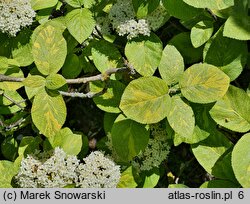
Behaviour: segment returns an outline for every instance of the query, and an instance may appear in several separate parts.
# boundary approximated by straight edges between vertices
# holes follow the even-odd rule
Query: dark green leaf
[[[124,115],[119,115],[114,124],[111,131],[112,138],[112,142],[114,149],[117,154],[120,161],[127,162],[131,161],[135,156],[139,154],[139,152],[144,150],[146,147],[148,143],[149,137],[149,130],[146,129],[145,125],[140,124],[123,116]]]

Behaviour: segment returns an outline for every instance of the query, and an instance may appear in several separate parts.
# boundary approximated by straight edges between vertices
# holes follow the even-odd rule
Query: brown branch
[[[107,90],[107,88],[105,88],[101,91],[96,93],[93,92],[89,92],[85,94],[86,93],[73,92],[69,92],[59,91],[60,94],[64,96],[75,98],[77,97],[80,98],[92,98],[100,96],[104,94]]]
[[[125,67],[121,67],[123,68],[113,68],[106,70],[107,71],[101,74],[99,74],[95,76],[86,77],[74,79],[66,79],[66,82],[69,84],[78,84],[91,82],[96,81],[105,81],[107,79],[113,74],[125,71],[125,70],[129,70]]]
[[[20,82],[24,81],[25,78],[21,78],[6,76],[7,75],[0,74],[0,82],[5,82],[3,81],[12,82]]]
[[[23,100],[19,102],[17,102],[13,99],[7,95],[3,92],[0,94],[1,95],[11,102],[15,105],[17,106],[21,109],[25,109],[26,108],[21,105],[19,105],[23,103],[27,100]]]
[[[106,72],[99,74],[95,76],[85,77],[73,79],[66,79],[66,82],[69,84],[78,84],[91,82],[96,81],[104,81],[110,77],[113,74],[121,72],[128,70],[127,67],[123,67],[119,68],[113,68],[106,70]],[[7,76],[2,74],[0,74],[0,82],[5,82],[3,81],[12,82],[22,82],[26,79],[24,78],[20,78]]]

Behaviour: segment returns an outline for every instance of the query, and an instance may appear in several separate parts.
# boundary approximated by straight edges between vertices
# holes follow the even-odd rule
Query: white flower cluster
[[[67,155],[63,150],[57,147],[54,151],[47,152],[43,153],[38,152],[38,151],[31,155],[28,155],[27,158],[23,159],[18,173],[15,178],[19,186],[23,188],[56,188],[64,187],[71,184],[76,184],[77,187],[88,188],[96,188],[94,187],[103,188],[115,188],[118,183],[120,179],[120,167],[116,165],[113,161],[105,157],[104,154],[98,151],[92,152],[89,156],[84,159],[85,164],[80,164],[80,162],[76,156]]]
[[[150,126],[150,127],[152,138],[149,139],[149,142],[145,150],[137,156],[137,158],[132,161],[132,165],[142,171],[150,170],[154,168],[155,167],[159,167],[160,164],[165,160],[166,160],[169,153],[170,147],[167,141],[166,140],[166,131],[162,128],[161,128],[159,124],[155,124]]]
[[[73,184],[77,178],[76,169],[79,165],[79,161],[75,156],[71,156],[67,155],[63,150],[57,147],[53,152],[41,153],[37,152],[32,155],[28,155],[27,158],[23,159],[21,163],[21,166],[17,175],[16,178],[18,185],[23,188],[46,188],[63,187],[70,184]]]
[[[109,16],[111,22],[113,27],[118,33],[121,36],[127,35],[128,40],[138,36],[139,34],[147,36],[151,35],[150,34],[150,28],[147,21],[144,19],[135,20],[135,12],[133,8],[132,0],[117,0],[117,3],[113,5],[110,11]]]
[[[1,32],[9,34],[11,36],[15,37],[17,32],[19,32],[22,28],[32,24],[34,18],[36,14],[34,10],[32,10],[30,2],[30,0],[1,0],[0,3],[0,30]]]
[[[120,179],[121,174],[120,173],[120,167],[114,163],[111,159],[105,157],[103,153],[99,151],[94,151],[96,152],[92,152],[89,156],[84,159],[85,164],[80,164],[78,168],[77,167],[78,178],[78,182],[76,182],[77,186],[81,187],[82,188],[88,188],[92,187],[97,188],[115,188],[117,185]]]
[[[127,36],[128,40],[138,36],[140,34],[146,36],[150,36],[151,29],[152,30],[156,30],[165,23],[166,17],[167,16],[168,16],[167,12],[164,7],[161,3],[157,9],[156,9],[151,13],[143,19],[138,19],[137,21],[136,17],[132,2],[132,0],[117,0],[117,3],[114,4],[111,9],[109,14],[109,18],[113,27],[117,32],[120,36],[128,35]]]

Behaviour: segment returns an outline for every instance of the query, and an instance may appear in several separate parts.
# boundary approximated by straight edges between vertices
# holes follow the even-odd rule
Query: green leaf
[[[43,141],[41,137],[37,136],[37,137],[30,136],[26,136],[24,137],[23,137],[19,146],[18,151],[19,156],[25,157],[28,155],[26,154],[31,154],[35,152],[37,149],[38,151],[40,147],[39,147]]]
[[[66,80],[65,79],[62,75],[58,74],[51,74],[46,77],[46,82],[45,84],[48,89],[55,90],[60,88],[66,84]]]
[[[205,46],[203,56],[204,62],[217,66],[219,68],[230,77],[231,82],[232,81],[238,77],[242,71],[246,63],[248,50],[247,52],[247,46],[246,42],[236,40],[227,38],[223,36],[223,32],[221,28],[207,43]]]
[[[190,139],[192,142],[192,144],[197,143],[205,139],[211,134],[212,134],[217,124],[214,122],[209,113],[209,111],[211,108],[213,104],[191,104],[191,106],[194,112],[195,118],[195,126],[194,131],[192,137],[190,137]]]
[[[31,30],[25,29],[18,34],[16,38],[13,39],[12,50],[12,57],[17,61],[19,65],[24,67],[29,65],[33,63],[34,59],[33,58],[32,51],[32,47],[30,41],[31,36],[32,32]]]
[[[230,80],[229,77],[216,67],[212,65],[206,64],[195,64],[186,70],[183,75],[180,81],[180,83],[181,91],[184,96],[184,97],[193,102],[198,103],[210,103],[215,101],[218,100],[224,96],[228,89]]]
[[[17,156],[18,149],[18,145],[17,142],[14,137],[8,137],[6,138],[5,138],[3,142],[1,144],[1,152],[5,158],[9,160],[14,161]]]
[[[185,64],[192,64],[198,62],[200,62],[202,58],[202,54],[203,48],[202,46],[198,48],[194,48],[191,42],[190,35],[190,33],[188,32],[183,32],[173,37],[169,42],[170,45],[174,45],[178,50],[184,59]]]
[[[230,181],[224,180],[213,180],[205,182],[199,187],[202,188],[239,188],[240,186]]]
[[[62,96],[58,94],[57,95],[53,95],[49,94],[44,90],[37,94],[34,98],[34,100],[32,106],[31,112],[32,120],[35,125],[41,133],[45,135],[46,137],[50,137],[60,130],[65,121],[66,117],[66,106]]]
[[[9,68],[6,70],[1,70],[0,68],[0,74],[4,74],[6,76],[21,78],[25,77],[24,76],[22,70],[18,67],[14,66],[13,68]],[[22,87],[23,86],[22,82],[11,82],[3,81],[5,82],[0,82],[0,89],[12,91],[14,91]]]
[[[192,45],[196,48],[200,47],[202,45],[209,40],[213,33],[214,28],[213,27],[213,22],[211,21],[199,21],[191,30],[191,35],[190,33]]]
[[[85,0],[65,0],[66,3],[75,8],[77,8],[81,7],[84,3]]]
[[[247,89],[247,93],[250,98],[250,82],[249,85]]]
[[[30,99],[36,95],[36,94],[40,93],[40,91],[44,90],[46,80],[45,79],[45,78],[39,75],[33,75],[29,74],[27,78],[26,77],[24,81],[23,82],[24,86],[25,84],[25,90],[28,97]]]
[[[0,163],[0,175],[1,173],[0,182],[0,188],[12,188],[11,182],[13,177],[13,175],[14,177],[16,173],[17,175],[17,169],[14,165],[14,163],[6,160],[1,160]]]
[[[143,18],[145,17],[153,11],[159,6],[160,2],[160,0],[153,0],[155,1],[149,0],[132,0],[133,6],[134,9],[136,14],[137,18]]]
[[[26,104],[24,100],[19,94],[17,91],[13,91],[5,90],[3,92],[5,96],[4,96],[0,94],[0,114],[8,114],[15,113],[21,110],[21,108],[13,103],[14,100],[17,104],[18,102],[20,106],[24,107],[26,107]],[[13,101],[12,101],[8,99],[12,99]],[[9,98],[6,98],[7,97]]]
[[[195,144],[192,144],[191,147],[194,155],[200,164],[208,173],[212,174],[212,171],[216,163],[225,152],[230,148],[231,148],[232,144],[223,134],[215,129],[211,135],[205,140]]]
[[[107,92],[100,96],[96,97],[93,99],[98,108],[106,112],[115,113],[120,113],[121,111],[119,108],[120,101],[122,96],[122,94],[125,88],[125,85],[118,81],[112,80],[110,81],[109,82]],[[90,83],[90,88],[91,92],[97,93],[102,91],[105,85],[101,82],[94,82]]]
[[[122,57],[119,51],[114,44],[108,42],[104,40],[102,40],[96,42],[91,49],[92,57],[93,57],[93,61],[97,69],[102,73],[111,68],[116,68],[120,65],[122,64]]]
[[[159,169],[155,169],[149,172],[147,172],[147,174],[145,178],[144,185],[143,183],[143,188],[154,188],[157,184],[159,181],[160,177],[159,173],[160,175]]]
[[[4,57],[5,56],[0,56],[0,73],[3,73],[7,71],[9,65],[8,64],[8,58]]]
[[[232,166],[231,161],[232,154],[231,150],[230,152],[226,154],[219,158],[219,160],[217,161],[212,169],[212,175],[213,175],[217,178],[222,179],[229,180],[237,184],[238,182],[235,177]]]
[[[62,75],[66,78],[71,78],[71,79],[75,78],[81,73],[82,69],[81,69],[79,57],[75,54],[71,54],[67,55],[65,62],[62,68]]]
[[[66,24],[69,31],[74,38],[80,43],[81,43],[88,38],[91,34],[95,26],[95,22],[92,16],[92,15],[91,11],[85,8],[81,8],[83,9],[75,9],[70,12],[66,15]]]
[[[169,124],[178,136],[180,141],[188,143],[193,143],[191,139],[193,139],[191,137],[193,134],[195,123],[194,114],[192,108],[187,104],[178,96],[175,96],[171,98],[171,108],[169,112],[167,117]]]
[[[243,135],[239,141],[238,141],[234,147],[232,154],[232,165],[234,172],[235,175],[240,184],[245,188],[249,188],[250,186],[250,179],[249,181],[250,175],[250,153],[249,149],[250,143],[250,133]]]
[[[169,85],[179,82],[179,80],[184,71],[184,62],[183,58],[179,52],[175,47],[171,45],[167,45],[163,51],[162,57],[159,66],[159,71],[161,75],[161,76],[168,84]]]
[[[13,103],[13,101],[17,102],[18,103],[22,101],[23,101],[23,99],[17,91],[15,91],[3,90],[3,92],[5,96],[1,95],[0,96],[0,105],[9,106],[7,105],[12,105]],[[25,102],[23,102],[19,104],[22,106],[25,106]],[[11,99],[14,101],[8,100]]]
[[[166,117],[168,113],[169,107],[171,102],[170,97],[168,94],[169,89],[166,82],[159,78],[153,76],[151,77],[143,77],[132,81],[126,88],[122,96],[120,106],[121,109],[127,117],[143,124],[157,123]]]
[[[107,136],[109,133],[111,133],[111,130],[114,123],[118,115],[119,114],[115,114],[106,112],[104,113],[103,126],[104,130]]]
[[[226,38],[227,37],[239,40],[250,40],[250,17],[248,16],[236,14],[234,14],[228,18],[225,24],[223,34]]]
[[[170,188],[189,188],[189,187],[183,184],[171,184],[167,187]]]
[[[23,82],[24,85],[28,87],[35,88],[40,88],[38,87],[42,88],[45,87],[45,78],[39,75],[28,75],[27,79],[26,77],[25,80]]]
[[[68,128],[64,128],[60,130],[57,133],[51,137],[48,138],[50,143],[53,148],[58,147],[62,148],[66,154],[67,153],[69,155],[79,155],[77,154],[81,151],[82,143],[82,136],[79,134],[73,134],[71,130]]]
[[[38,69],[43,75],[47,75],[57,73],[63,65],[67,54],[67,48],[66,41],[63,37],[61,31],[57,29],[57,28],[50,25],[47,26],[42,28],[35,39],[33,43],[33,45],[32,50],[35,63]]]
[[[202,12],[202,10],[200,9],[195,8],[187,4],[182,0],[163,0],[162,2],[166,9],[170,14],[171,15],[177,18],[185,20],[190,19],[194,17]]]
[[[133,41],[130,41],[126,44],[125,49],[125,54],[128,60],[137,72],[143,76],[152,76],[157,68],[160,62],[162,55],[162,43],[160,39],[154,34],[150,34],[152,35],[149,37],[142,37],[133,39]]]
[[[13,38],[11,38],[5,33],[0,32],[0,37],[1,41],[0,48],[0,56],[3,56],[8,58],[11,57],[11,42],[12,44],[11,39]]]
[[[51,14],[55,8],[53,7],[49,7],[51,8],[48,8],[37,11],[36,18],[36,19],[41,25],[49,21],[50,20],[52,19],[49,19]]]
[[[133,188],[137,187],[137,184],[134,179],[132,170],[132,166],[128,167],[125,171],[122,172],[120,180],[118,184],[117,183],[117,188]]]
[[[119,115],[117,119],[116,119],[111,131],[112,138],[112,142],[114,149],[118,156],[119,160],[123,161],[124,162],[128,162],[132,160],[135,156],[139,154],[139,152],[144,150],[146,147],[148,143],[149,137],[149,130],[146,129],[145,125],[140,124],[134,121],[129,119],[122,115]]]
[[[220,125],[228,129],[238,132],[246,132],[250,130],[250,97],[247,95],[245,91],[239,88],[233,87],[235,86],[230,86],[227,93],[226,94],[222,99],[218,100],[214,106],[210,111],[210,114],[215,121]]]
[[[221,10],[229,7],[234,5],[234,0],[205,0],[207,1],[201,0],[183,0],[183,1],[191,6],[198,8],[207,8]]]
[[[58,1],[59,0],[31,0],[31,5],[33,10],[39,10],[52,7],[56,5]]]

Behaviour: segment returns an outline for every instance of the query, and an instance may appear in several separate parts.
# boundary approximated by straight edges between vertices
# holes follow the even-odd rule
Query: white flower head
[[[23,188],[42,188],[65,187],[66,185],[71,184],[77,179],[76,169],[79,164],[79,160],[74,156],[67,155],[63,150],[58,147],[52,152],[41,153],[37,152],[32,155],[28,155],[27,158],[23,159],[21,163],[21,166],[17,175],[16,178],[18,185]]]
[[[118,0],[116,4],[113,5],[110,11],[109,16],[110,21],[112,24],[113,28],[117,31],[118,35],[122,36],[127,35],[127,39],[131,39],[136,37],[140,34],[142,35],[149,36],[150,34],[150,28],[147,21],[143,19],[141,19],[137,20],[135,14],[134,8],[133,7],[132,0],[128,0],[122,1],[123,0]]]
[[[11,36],[15,37],[17,33],[18,32],[24,27],[31,25],[36,14],[34,10],[31,7],[30,0],[1,0],[0,3],[0,30],[1,32],[9,34]]]
[[[94,151],[87,157],[83,159],[85,163],[86,164],[80,164],[77,170],[78,176],[78,181],[76,182],[77,186],[81,187],[82,188],[115,188],[117,185],[120,179],[121,174],[120,173],[120,166],[116,165],[112,160],[106,157],[105,157],[103,153],[99,151]]]

